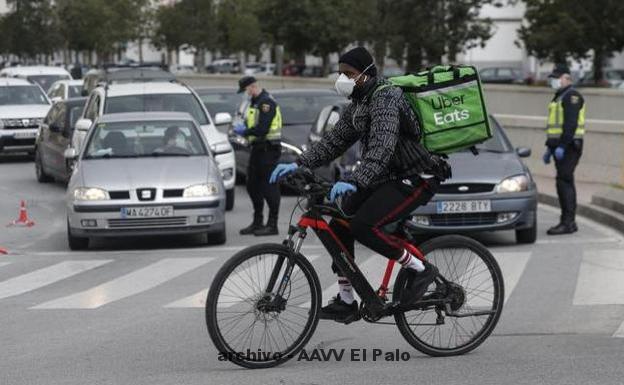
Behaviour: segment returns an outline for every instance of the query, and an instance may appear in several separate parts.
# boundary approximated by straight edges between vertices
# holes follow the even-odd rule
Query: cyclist
[[[331,220],[330,227],[352,256],[354,255],[354,239],[376,252],[390,259],[396,260],[405,268],[412,272],[407,284],[409,289],[401,302],[411,302],[420,299],[437,274],[436,267],[411,255],[393,235],[384,231],[384,226],[405,217],[417,207],[427,203],[436,191],[439,183],[450,176],[450,167],[442,158],[431,154],[420,144],[421,132],[415,114],[408,104],[399,88],[390,86],[386,80],[378,76],[372,57],[364,47],[357,47],[343,54],[339,59],[339,76],[335,84],[336,91],[351,100],[335,127],[324,134],[323,138],[300,156],[296,163],[278,164],[271,176],[271,182],[275,183],[280,178],[294,171],[301,166],[313,169],[327,163],[341,155],[357,141],[361,140],[361,163],[349,177],[334,184],[330,193],[330,201],[334,201],[338,196],[344,196],[341,207],[347,215],[354,215],[350,223],[338,220]],[[339,292],[328,305],[321,309],[321,318],[342,321],[357,317],[358,305],[354,297],[350,282],[332,264],[332,269],[338,276]]]

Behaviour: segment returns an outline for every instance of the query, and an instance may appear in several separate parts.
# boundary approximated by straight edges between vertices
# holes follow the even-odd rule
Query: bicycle
[[[310,171],[304,169],[288,176],[285,181],[290,188],[300,193],[299,208],[305,199],[304,212],[296,225],[290,225],[287,239],[281,244],[261,244],[249,247],[235,254],[219,270],[210,287],[206,302],[206,321],[209,334],[218,351],[237,365],[248,368],[264,368],[276,366],[296,356],[305,346],[317,327],[322,300],[322,292],[318,277],[311,263],[300,251],[309,229],[313,230],[361,299],[360,312],[361,319],[373,323],[396,324],[401,334],[414,348],[430,356],[448,356],[464,354],[478,347],[492,332],[502,312],[504,300],[504,288],[501,270],[491,253],[480,243],[467,237],[456,235],[439,236],[415,247],[408,218],[395,223],[393,233],[412,254],[437,266],[440,273],[422,298],[414,303],[404,304],[399,302],[409,274],[403,268],[398,272],[392,291],[388,290],[395,261],[389,259],[379,288],[376,292],[354,262],[353,258],[332,231],[323,215],[348,222],[349,218],[338,205],[326,203],[326,198],[331,185],[321,180]],[[395,322],[381,322],[383,318],[392,316]]]

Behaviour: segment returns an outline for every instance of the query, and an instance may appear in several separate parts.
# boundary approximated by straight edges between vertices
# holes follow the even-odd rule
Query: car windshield
[[[74,125],[80,117],[82,113],[84,106],[85,105],[81,105],[79,106],[75,106],[70,108],[69,115],[70,126],[73,130]]]
[[[70,85],[72,86],[68,86],[68,97],[70,98],[74,98],[82,96],[82,90],[83,86],[81,85]]]
[[[236,106],[241,102],[241,96],[234,91],[228,92],[223,92],[219,92],[200,94],[200,98],[208,110],[213,116],[221,112],[227,112],[231,113],[236,110]]]
[[[0,87],[0,105],[16,105],[49,104],[44,93],[43,93],[39,87],[32,85],[27,85],[23,86],[6,86]]]
[[[185,112],[190,114],[201,125],[208,124],[208,119],[202,108],[200,103],[193,94],[144,94],[108,97],[105,102],[104,111],[105,114],[115,113],[156,111],[165,112]]]
[[[512,150],[506,139],[503,135],[502,130],[497,121],[493,119],[490,119],[490,124],[492,131],[492,138],[476,146],[477,150],[481,151],[490,152],[500,153],[512,151]],[[471,151],[467,149],[463,151]]]
[[[97,123],[92,134],[90,135],[84,159],[109,158],[127,158],[173,156],[189,156],[206,155],[207,151],[193,122],[189,121],[139,121],[104,123]]]
[[[31,82],[31,83],[35,83],[41,86],[45,90],[49,89],[51,85],[55,82],[59,80],[66,80],[71,79],[66,75],[30,75],[32,76],[27,76],[27,80]]]
[[[274,95],[282,114],[283,121],[285,125],[304,124],[312,124],[323,107],[344,101],[344,98],[337,95],[325,94],[310,94],[300,93],[302,94],[278,95]]]

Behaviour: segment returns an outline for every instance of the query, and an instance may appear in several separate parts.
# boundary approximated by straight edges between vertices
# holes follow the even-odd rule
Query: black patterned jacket
[[[432,156],[420,143],[421,131],[415,114],[403,96],[401,89],[391,86],[382,88],[375,92],[378,86],[387,82],[381,78],[368,80],[361,89],[356,87],[352,100],[333,129],[325,133],[322,139],[301,155],[297,163],[312,169],[328,163],[341,155],[354,143],[361,139],[361,163],[345,182],[354,184],[360,189],[373,188],[392,180],[399,180],[423,173],[438,174],[437,170],[444,161],[436,156]]]

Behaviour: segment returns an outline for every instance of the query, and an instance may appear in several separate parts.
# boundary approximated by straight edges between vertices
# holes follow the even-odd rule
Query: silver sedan
[[[99,237],[174,234],[206,234],[209,244],[221,244],[226,241],[225,222],[225,191],[220,173],[198,124],[186,113],[127,113],[106,115],[95,121],[88,134],[85,144],[78,157],[74,149],[67,149],[66,158],[80,158],[69,182],[66,201],[68,242],[71,249],[83,249],[88,247],[90,238]]]

